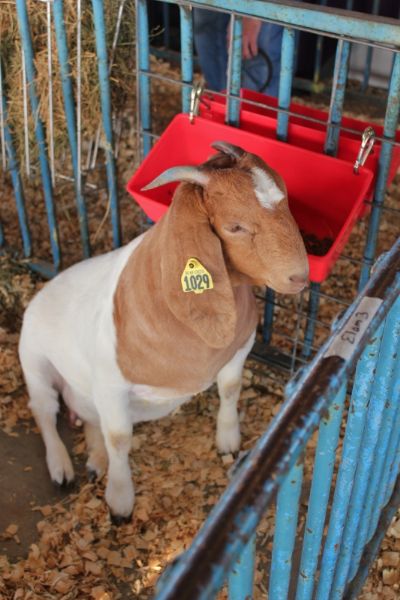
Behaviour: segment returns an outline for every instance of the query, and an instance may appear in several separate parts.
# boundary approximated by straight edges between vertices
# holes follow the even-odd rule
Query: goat
[[[113,521],[118,524],[130,518],[134,502],[134,490],[129,463],[133,424],[165,416],[197,393],[207,389],[216,381],[220,398],[216,439],[217,447],[221,453],[236,452],[241,444],[237,408],[244,362],[254,341],[257,318],[256,302],[250,285],[267,285],[280,293],[297,293],[306,285],[308,276],[307,256],[299,230],[289,210],[285,185],[281,177],[256,156],[225,142],[215,142],[213,148],[220,151],[199,167],[177,167],[169,169],[144,188],[149,189],[173,181],[180,181],[168,211],[158,223],[122,248],[78,263],[55,277],[33,299],[25,312],[19,347],[20,358],[30,398],[29,404],[44,440],[47,464],[52,480],[59,485],[71,482],[75,476],[71,460],[56,428],[59,393],[69,408],[83,421],[88,453],[87,468],[91,476],[100,477],[109,469],[105,496]]]

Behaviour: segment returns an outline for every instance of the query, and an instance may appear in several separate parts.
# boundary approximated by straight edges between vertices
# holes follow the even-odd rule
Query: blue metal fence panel
[[[296,591],[296,600],[311,600],[314,591],[318,561],[320,553],[330,494],[332,477],[333,473],[346,393],[347,385],[343,385],[329,409],[327,417],[324,417],[321,421],[315,459],[306,521],[305,525],[301,559]]]
[[[370,393],[374,378],[373,374],[378,361],[382,331],[382,327],[375,333],[373,342],[364,353],[358,365],[355,379],[360,384],[353,391],[345,438],[343,445],[341,465],[337,477],[337,482],[331,510],[329,527],[322,557],[317,595],[321,600],[329,598],[338,557],[339,550],[346,522],[347,513],[362,440],[370,397]]]
[[[44,128],[40,115],[39,99],[37,94],[36,85],[36,73],[34,63],[34,55],[30,30],[28,14],[25,0],[17,0],[16,4],[19,26],[23,49],[27,75],[27,79],[29,86],[29,94],[32,112],[35,116],[35,132],[39,156],[43,189],[45,198],[46,208],[50,237],[50,242],[55,271],[59,268],[61,259],[57,223],[54,205],[51,175],[48,161]]]
[[[372,444],[377,424],[376,420],[371,417],[370,435],[364,441],[364,455],[368,453],[365,463],[365,469],[373,457],[373,468],[366,472],[366,477],[368,481],[368,488],[363,500],[363,518],[359,520],[352,550],[350,580],[354,577],[358,567],[363,548],[374,532],[369,532],[373,511],[379,507],[377,503],[384,469],[385,461],[389,461],[388,450],[390,437],[395,421],[396,412],[398,407],[395,392],[395,385],[399,378],[400,368],[400,357],[398,353],[400,334],[400,301],[397,300],[386,322],[385,337],[386,341],[385,356],[381,353],[380,364],[385,364],[385,373],[382,373],[382,369],[374,375],[381,386],[376,391],[376,401],[381,402],[381,422],[373,456],[371,457]],[[360,463],[357,478],[362,476],[361,471],[364,467]]]
[[[343,393],[343,383],[350,375],[363,350],[357,369],[348,420],[340,470],[336,483],[336,492],[330,515],[330,526],[319,577],[318,600],[329,598],[345,521],[335,522],[340,515],[338,498],[344,492],[343,512],[347,512],[356,468],[353,458],[358,456],[364,431],[366,416],[373,378],[373,370],[378,363],[384,320],[390,312],[389,320],[393,318],[393,306],[400,292],[400,276],[399,271],[400,239],[389,254],[383,258],[364,291],[340,319],[334,333],[292,388],[292,393],[268,429],[261,437],[188,550],[169,570],[160,582],[157,600],[212,598],[224,581],[227,568],[234,563],[254,533],[255,527],[272,500],[274,493],[285,481],[291,483],[285,476],[292,468],[324,413],[335,401],[339,393]],[[384,353],[379,369],[383,370],[388,367]],[[331,544],[334,536],[337,540],[337,547]],[[241,567],[236,561],[235,570]],[[287,579],[280,585],[288,585]],[[294,496],[290,488],[289,497]],[[354,445],[354,453],[349,452]]]
[[[387,449],[385,452],[385,462],[384,467],[378,487],[378,492],[375,497],[373,503],[373,511],[371,517],[367,538],[368,542],[372,537],[376,529],[381,511],[391,495],[393,487],[393,473],[397,473],[398,469],[396,465],[396,454],[398,449],[399,439],[398,433],[400,430],[400,377],[396,377],[390,404],[395,407],[395,413],[393,419],[393,423]],[[400,366],[397,364],[395,371],[399,372]],[[400,361],[400,354],[399,352],[397,360]]]
[[[379,163],[377,179],[375,187],[374,200],[368,230],[364,259],[364,264],[362,268],[360,280],[360,290],[364,286],[368,278],[371,266],[375,255],[381,215],[386,188],[389,169],[393,148],[392,142],[395,136],[400,114],[400,54],[398,51],[395,55],[390,81],[384,127],[384,138],[379,157]]]
[[[399,315],[395,304],[386,320],[379,354],[379,358],[370,392],[365,428],[362,437],[356,473],[354,479],[351,497],[348,510],[331,592],[331,598],[340,599],[344,592],[356,537],[364,544],[365,540],[361,540],[362,532],[362,519],[366,519],[366,514],[368,499],[372,491],[370,487],[370,477],[373,469],[377,469],[375,452],[379,452],[377,445],[382,425],[384,413],[394,365],[394,357],[398,348],[399,338],[394,336]],[[363,384],[356,379],[355,388],[356,394],[358,386]],[[358,554],[361,555],[361,547]]]

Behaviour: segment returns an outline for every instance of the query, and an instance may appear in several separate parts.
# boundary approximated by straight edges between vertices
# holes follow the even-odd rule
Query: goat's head
[[[282,177],[257,156],[225,142],[215,142],[212,146],[220,152],[198,167],[175,167],[164,172],[144,189],[149,189],[174,180],[191,182],[201,187],[203,207],[207,214],[210,225],[221,241],[224,254],[229,271],[241,281],[261,285],[266,285],[280,293],[297,293],[306,285],[308,278],[308,262],[305,247],[299,230],[289,209],[285,184]]]

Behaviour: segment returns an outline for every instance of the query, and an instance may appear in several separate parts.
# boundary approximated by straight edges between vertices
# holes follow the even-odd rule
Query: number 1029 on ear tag
[[[196,294],[200,294],[205,291],[214,288],[211,274],[207,270],[196,258],[189,258],[181,277],[182,290],[185,292],[193,292]]]

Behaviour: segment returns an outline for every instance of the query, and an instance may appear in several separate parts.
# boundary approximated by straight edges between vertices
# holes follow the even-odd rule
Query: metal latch
[[[373,146],[375,142],[375,130],[370,126],[363,131],[362,135],[361,146],[356,160],[353,169],[354,173],[358,174],[359,167],[364,165],[364,164],[372,150]]]
[[[204,90],[204,82],[199,82],[194,84],[191,91],[190,108],[189,115],[190,123],[194,123],[194,116],[198,116],[201,97]]]

